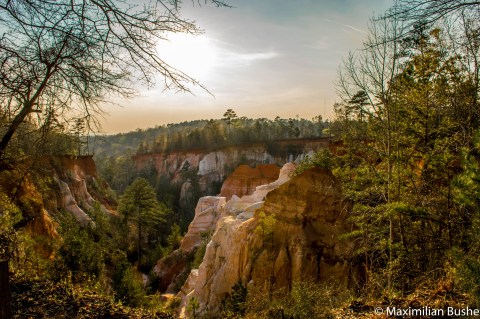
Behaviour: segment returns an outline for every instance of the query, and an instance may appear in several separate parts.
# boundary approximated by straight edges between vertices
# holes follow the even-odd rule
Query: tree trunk
[[[24,121],[28,114],[39,111],[33,109],[34,105],[37,101],[47,84],[49,79],[53,73],[52,72],[52,65],[47,65],[46,73],[44,79],[40,84],[34,95],[29,99],[24,101],[22,107],[20,111],[14,118],[12,122],[8,128],[6,132],[0,141],[0,158],[2,158],[4,154],[5,150],[14,134],[20,125]],[[63,50],[63,46],[62,49],[60,52]]]
[[[6,133],[4,135],[0,141],[0,157],[3,157],[4,152],[12,137],[15,132],[19,126],[25,119],[27,116],[32,110],[33,105],[34,104],[29,101],[24,103],[23,107],[20,112],[16,115],[14,119],[8,128]]]
[[[10,298],[9,279],[9,272],[8,261],[0,261],[0,318],[5,319],[9,319],[11,316],[10,308],[10,304],[11,296]]]
[[[140,266],[141,260],[141,227],[140,212],[138,212],[138,235],[137,246],[137,250],[138,266]]]

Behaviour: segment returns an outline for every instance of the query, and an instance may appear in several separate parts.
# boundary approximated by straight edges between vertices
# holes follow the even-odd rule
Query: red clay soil
[[[258,165],[253,168],[247,165],[239,165],[232,174],[227,177],[222,186],[220,196],[227,197],[227,200],[231,198],[234,194],[239,197],[253,193],[256,187],[262,185],[270,183],[278,179],[280,168],[274,164],[269,164],[265,165]]]

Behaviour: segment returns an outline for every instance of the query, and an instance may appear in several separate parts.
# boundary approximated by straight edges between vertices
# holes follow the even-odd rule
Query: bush
[[[61,234],[63,238],[63,243],[59,250],[59,253],[64,266],[74,274],[74,279],[81,279],[85,274],[99,277],[104,267],[105,247],[100,243],[95,240],[94,231],[90,228],[82,228],[70,215],[65,215],[66,219],[62,224]]]
[[[290,292],[287,288],[271,290],[267,290],[259,288],[248,289],[248,293],[246,303],[246,314],[245,318],[271,318],[275,317],[286,318],[306,319],[315,318],[328,318],[333,317],[331,310],[338,307],[349,298],[348,292],[341,287],[338,283],[324,283],[320,284],[312,281],[293,282]]]
[[[145,296],[145,292],[141,282],[135,275],[125,253],[121,251],[117,251],[114,261],[115,265],[112,278],[112,286],[115,292],[116,299],[120,300],[131,306],[139,306],[143,304]]]
[[[222,317],[229,318],[233,318],[245,315],[246,310],[247,292],[247,288],[242,285],[241,282],[237,282],[232,288],[231,293],[226,296],[222,301],[222,306],[223,310]]]
[[[308,156],[298,164],[295,170],[292,174],[292,176],[297,176],[305,171],[316,167],[328,169],[332,169],[331,168],[333,164],[331,152],[327,149],[322,149],[312,156],[313,157]]]

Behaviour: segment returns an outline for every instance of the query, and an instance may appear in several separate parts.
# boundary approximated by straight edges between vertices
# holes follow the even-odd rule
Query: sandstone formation
[[[243,286],[268,287],[290,287],[292,282],[307,279],[314,280],[319,282],[332,279],[346,285],[348,279],[349,269],[343,257],[350,247],[350,243],[339,240],[339,236],[349,230],[351,226],[346,222],[340,186],[330,172],[322,169],[312,169],[285,183],[269,193],[262,208],[255,210],[253,218],[239,218],[243,213],[236,216],[230,214],[219,220],[211,240],[207,247],[204,259],[197,272],[182,290],[181,295],[183,308],[191,297],[195,297],[200,303],[200,310],[214,313],[218,311],[222,300],[229,294],[234,284],[240,282]]]
[[[226,201],[224,197],[219,197],[207,196],[199,199],[195,211],[195,216],[189,227],[188,231],[182,240],[180,247],[169,255],[159,260],[154,268],[154,271],[159,279],[159,289],[168,293],[173,293],[177,278],[186,270],[188,254],[191,254],[196,246],[200,245],[202,233],[208,233],[213,230],[217,221],[221,216],[222,212],[222,208]]]
[[[187,181],[183,183],[180,190],[179,205],[182,208],[188,208],[193,200],[193,188],[192,184],[190,180],[187,180]]]
[[[96,203],[102,203],[89,189],[92,184],[97,182],[97,176],[94,162],[91,157],[52,157],[38,158],[38,164],[46,174],[39,176],[35,173],[23,175],[22,182],[11,182],[17,178],[15,171],[3,170],[0,175],[0,188],[7,194],[14,191],[11,187],[16,187],[16,199],[15,204],[21,209],[25,224],[24,230],[34,238],[47,238],[47,240],[39,240],[35,245],[35,251],[45,258],[52,258],[53,249],[55,245],[45,244],[59,239],[57,218],[59,210],[64,210],[72,214],[80,224],[86,225],[92,221],[85,211],[91,208]],[[18,170],[27,172],[30,168],[31,162],[20,162],[16,164]],[[100,187],[108,187],[108,185],[100,185],[96,184],[96,188],[100,191]],[[106,213],[111,213],[105,207],[101,206]]]
[[[258,165],[253,168],[247,165],[241,165],[236,168],[233,173],[229,175],[222,185],[220,196],[226,197],[228,201],[233,195],[240,197],[253,193],[256,187],[261,185],[268,184],[274,181],[278,178],[280,168],[274,164],[268,164],[264,165]]]
[[[271,183],[264,185],[258,186],[252,194],[246,195],[242,197],[242,201],[244,202],[253,204],[264,200],[266,195],[271,191],[277,188],[281,185],[290,180],[290,175],[294,172],[296,165],[292,163],[286,163],[280,170],[279,174],[278,179]]]
[[[191,252],[200,242],[202,233],[207,233],[213,230],[216,223],[221,215],[221,209],[223,205],[225,205],[226,201],[225,197],[219,197],[207,196],[199,199],[195,212],[194,220],[190,224],[187,233],[182,240],[180,248],[186,252]]]
[[[72,193],[68,184],[64,182],[59,179],[57,179],[60,188],[62,204],[61,205],[64,209],[72,214],[81,225],[85,226],[92,222],[91,218],[79,207]]]
[[[224,243],[225,251],[219,252],[221,259],[225,259],[234,260],[238,251],[229,249],[245,243],[248,234],[242,231],[226,232],[224,230],[240,229],[237,226],[243,225],[245,221],[253,220],[254,212],[263,206],[263,200],[268,193],[288,181],[295,168],[295,164],[291,163],[287,163],[280,169],[278,179],[271,183],[264,185],[257,186],[254,192],[241,198],[235,195],[227,202],[223,204],[215,214],[217,221],[212,225],[214,230],[218,240]],[[180,312],[179,313],[180,317],[186,316],[185,309],[189,299],[193,296],[195,284],[200,280],[205,280],[205,273],[200,273],[195,268],[191,273],[181,290],[177,295],[181,300]],[[220,272],[216,280],[224,281],[224,277],[220,273],[228,273],[231,269],[226,268],[218,271]],[[214,201],[215,198],[224,201],[225,197],[209,197],[209,201]],[[204,261],[211,257],[211,251],[207,250]],[[219,234],[224,234],[227,236],[220,240],[218,238]],[[199,274],[204,277],[200,279]],[[208,246],[212,244],[211,240]],[[199,204],[203,201],[200,199]],[[228,236],[235,235],[232,237]]]
[[[321,148],[325,148],[329,147],[329,140],[325,138],[312,140],[304,139],[296,141],[294,140],[276,141],[278,149],[282,148],[286,149],[278,154],[273,154],[268,153],[266,145],[261,143],[252,145],[244,146],[227,147],[213,151],[207,150],[181,151],[169,153],[145,154],[136,156],[135,161],[136,167],[140,170],[146,167],[151,166],[155,167],[158,175],[168,177],[174,183],[184,183],[185,181],[181,174],[186,171],[194,171],[199,177],[199,184],[202,194],[211,195],[216,195],[216,190],[213,185],[223,182],[231,170],[242,163],[246,163],[252,166],[263,164],[274,164],[281,166],[289,162],[297,162],[303,159],[306,155],[311,154]]]
[[[93,209],[93,206],[97,203],[102,211],[107,214],[114,214],[98,201],[94,199],[90,193],[87,185],[98,185],[97,178],[97,174],[95,164],[91,156],[82,156],[80,157],[62,157],[53,159],[60,162],[60,166],[57,165],[53,175],[54,180],[56,181],[60,190],[60,197],[58,207],[62,208],[71,213],[81,225],[85,226],[92,222],[86,211]],[[104,187],[108,187],[106,184]]]
[[[210,233],[214,231],[219,220],[226,216],[236,216],[240,220],[245,220],[252,217],[254,211],[262,205],[262,201],[267,193],[288,180],[288,177],[295,167],[293,163],[288,163],[280,170],[276,169],[278,178],[277,180],[266,185],[257,186],[253,194],[246,195],[241,198],[235,195],[227,202],[225,197],[206,196],[199,199],[195,211],[195,216],[189,227],[187,234],[183,238],[180,248],[175,251],[170,255],[159,260],[154,268],[155,273],[159,279],[159,284],[160,290],[169,293],[174,292],[174,288],[176,281],[186,269],[188,254],[192,253],[195,247],[200,244],[202,233]]]

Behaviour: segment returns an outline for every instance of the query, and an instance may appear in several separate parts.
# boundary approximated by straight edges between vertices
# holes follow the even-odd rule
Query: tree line
[[[139,155],[144,154],[169,152],[194,149],[209,149],[242,144],[273,141],[282,139],[313,138],[328,136],[328,128],[331,124],[319,115],[310,120],[298,117],[285,119],[278,116],[273,120],[265,118],[255,119],[237,116],[234,110],[229,109],[222,119],[199,120],[159,126],[154,128],[109,136],[101,136],[94,138],[94,152],[99,158],[105,154],[114,155],[121,151],[125,152],[127,149]]]

